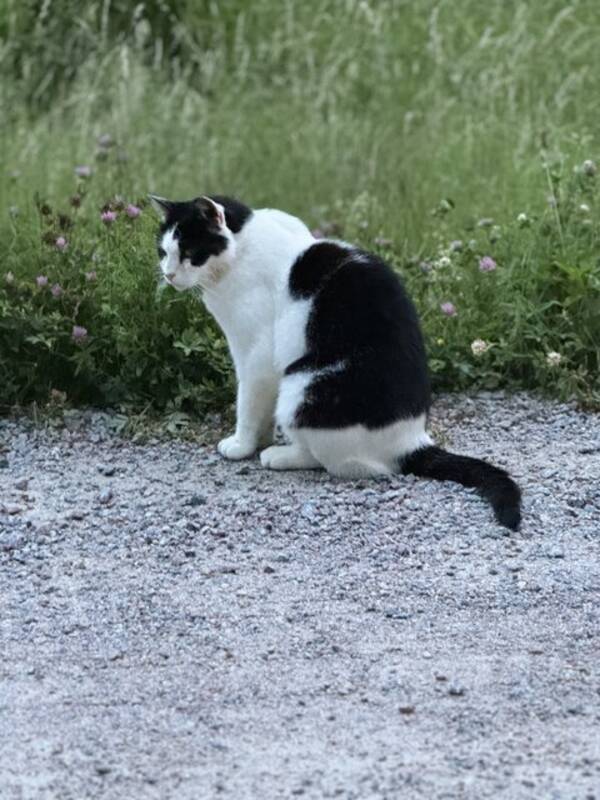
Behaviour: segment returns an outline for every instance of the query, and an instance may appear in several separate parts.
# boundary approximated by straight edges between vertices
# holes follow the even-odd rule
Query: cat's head
[[[196,287],[207,289],[219,282],[231,266],[235,257],[236,243],[235,236],[249,215],[251,211],[236,201],[218,197],[201,197],[188,201],[171,201],[152,195],[150,200],[162,219],[157,238],[157,245],[161,277],[168,284],[181,291]]]

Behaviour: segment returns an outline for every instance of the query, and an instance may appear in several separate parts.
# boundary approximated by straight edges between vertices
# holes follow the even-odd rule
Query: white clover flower
[[[502,235],[502,231],[499,225],[495,225],[491,227],[489,234],[490,242],[494,243],[500,239]]]
[[[475,339],[471,344],[471,349],[473,354],[477,357],[481,356],[483,354],[490,348],[490,344],[485,341],[481,339]]]
[[[522,227],[524,227],[528,225],[530,221],[528,216],[527,215],[527,214],[522,212],[518,214],[517,219],[517,223]]]
[[[592,176],[596,175],[597,171],[597,167],[594,161],[590,159],[588,159],[583,162],[582,167],[584,174],[588,176]]]
[[[588,204],[584,203],[582,203],[581,205],[580,203],[579,210],[583,213],[589,213],[590,211],[590,207]]]
[[[555,367],[559,366],[562,360],[561,354],[555,351],[549,351],[546,356],[546,363],[551,367]]]
[[[451,260],[448,256],[444,255],[443,255],[436,261],[436,266],[440,268],[446,268],[450,266],[451,266]]]

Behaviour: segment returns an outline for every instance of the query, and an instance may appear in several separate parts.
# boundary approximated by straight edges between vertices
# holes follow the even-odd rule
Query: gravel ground
[[[223,462],[212,448],[176,441],[135,444],[110,433],[105,415],[90,412],[70,418],[69,430],[34,430],[28,422],[0,420],[0,632],[0,796],[3,800],[93,798],[183,800],[270,798],[508,798],[600,798],[600,417],[523,395],[484,394],[473,399],[440,397],[432,418],[446,445],[508,467],[524,488],[524,522],[520,533],[507,536],[477,496],[458,486],[400,476],[385,481],[344,483],[315,472],[277,474],[263,471],[256,460],[242,464]]]

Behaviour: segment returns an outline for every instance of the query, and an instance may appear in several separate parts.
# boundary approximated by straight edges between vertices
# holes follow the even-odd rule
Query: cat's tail
[[[518,530],[521,519],[521,491],[506,471],[479,459],[454,454],[435,446],[427,446],[410,453],[401,460],[401,469],[403,474],[411,474],[432,479],[453,481],[468,487],[475,488],[482,497],[490,503],[500,524],[512,530]]]

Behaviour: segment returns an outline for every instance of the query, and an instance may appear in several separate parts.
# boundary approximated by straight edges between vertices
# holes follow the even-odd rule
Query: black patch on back
[[[285,374],[331,368],[311,384],[297,413],[295,423],[298,427],[339,428],[361,423],[372,430],[402,419],[420,415],[429,409],[430,391],[424,344],[416,311],[396,273],[378,257],[357,249],[351,250],[333,242],[321,242],[310,247],[297,259],[290,272],[289,289],[293,299],[314,297],[306,329],[307,353],[286,368]]]
[[[289,281],[290,292],[295,299],[304,299],[310,297],[337,268],[352,255],[353,251],[335,242],[323,241],[315,244],[306,249],[297,259],[291,269]]]
[[[158,244],[166,231],[176,225],[174,236],[178,239],[181,259],[189,258],[193,266],[201,266],[207,261],[209,257],[218,255],[226,249],[227,239],[223,236],[203,217],[194,201],[170,202],[167,218],[161,223],[159,231]],[[233,233],[238,233],[252,214],[251,209],[235,199],[219,196],[210,196],[212,200],[219,203],[224,207],[227,225]]]

